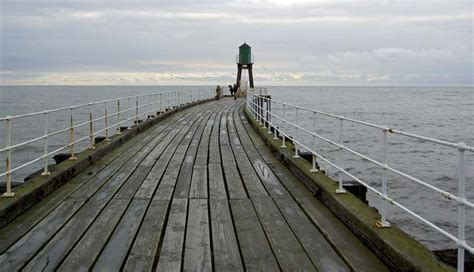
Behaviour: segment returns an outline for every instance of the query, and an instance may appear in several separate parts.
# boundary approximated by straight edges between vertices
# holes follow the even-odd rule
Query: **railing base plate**
[[[2,194],[2,197],[6,198],[13,197],[15,196],[15,192],[14,194],[13,192],[9,193],[6,192]]]

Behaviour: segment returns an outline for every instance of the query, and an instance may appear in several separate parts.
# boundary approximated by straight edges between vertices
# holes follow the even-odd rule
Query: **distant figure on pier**
[[[220,86],[218,85],[217,84],[216,91],[216,99],[219,99],[220,98],[222,94],[222,90]]]
[[[233,96],[233,90],[234,92],[232,85],[228,85],[229,89],[230,95]]]

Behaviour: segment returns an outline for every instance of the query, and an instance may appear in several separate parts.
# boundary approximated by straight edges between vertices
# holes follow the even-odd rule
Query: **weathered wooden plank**
[[[183,271],[211,271],[212,269],[211,256],[210,231],[208,212],[209,212],[208,201],[207,199],[189,199],[189,208],[185,246]]]
[[[191,143],[187,149],[186,156],[183,162],[181,162],[181,167],[176,186],[174,194],[174,198],[187,198],[189,195],[190,188],[192,177],[192,172],[194,167],[195,159],[201,138],[205,127],[211,115],[214,110],[210,110],[203,116],[199,125],[194,135],[193,135]]]
[[[289,226],[273,202],[272,198],[253,198],[252,202],[266,234],[282,270],[295,270],[314,271],[316,270]]]
[[[186,153],[186,156],[182,164],[180,172],[178,178],[174,194],[174,197],[185,198],[189,197],[190,183],[191,185],[192,174],[194,163],[200,140],[204,127],[201,123],[198,127],[194,135]],[[202,118],[201,120],[207,121],[207,118]]]
[[[222,112],[220,121],[219,138],[219,142],[220,146],[226,146],[230,145],[227,128],[227,114],[229,111],[229,109],[226,109]]]
[[[221,164],[211,163],[210,162],[208,166],[209,178],[209,198],[220,199],[227,199],[227,195],[225,185]]]
[[[222,162],[228,193],[229,198],[234,199],[242,199],[247,198],[247,194],[244,187],[235,162],[231,148],[229,145],[221,145]]]
[[[143,218],[148,205],[148,201],[143,199],[133,199],[130,205],[126,211],[106,245],[93,268],[93,271],[119,271],[127,255],[129,249],[137,232],[142,219]]]
[[[0,256],[1,270],[6,271],[15,271],[22,267],[32,256],[39,249],[60,229],[79,208],[83,204],[83,200],[65,200],[54,210],[11,247]]]
[[[252,205],[251,201],[247,199],[241,199],[237,200],[229,200],[234,220],[236,231],[245,268],[248,271],[279,271],[279,267],[274,255],[268,242],[264,232]]]
[[[242,164],[249,168],[253,169],[245,171],[249,180],[254,180],[256,175],[263,184],[270,195],[274,198],[288,198],[289,194],[285,188],[274,174],[265,163],[253,144],[246,142],[246,144],[237,146],[233,149],[235,154],[241,153],[240,157],[243,157],[239,160],[243,160]],[[242,120],[238,117],[237,112],[238,107],[232,112],[236,118],[233,119],[237,128],[238,136],[234,136],[240,141],[250,141],[249,134],[243,129]],[[246,188],[249,188],[248,184]],[[247,178],[247,176],[243,179]]]
[[[188,199],[186,198],[174,198],[171,207],[163,241],[160,253],[157,267],[157,271],[180,271],[181,269],[183,245],[184,244],[186,223]]]
[[[104,204],[91,201],[85,204],[66,224],[46,245],[42,250],[37,253],[24,269],[26,271],[54,271],[58,265],[66,256],[69,251],[81,237],[85,231],[94,220],[100,212]]]
[[[194,165],[190,191],[189,198],[208,198],[208,184],[207,165]]]
[[[351,267],[355,271],[387,271],[389,270],[375,254],[371,251],[323,204],[312,197],[306,198],[301,197],[297,199],[301,207],[312,221],[324,235],[327,240],[337,249],[339,253]]]
[[[58,269],[58,271],[88,271],[91,267],[101,251],[127,207],[129,201],[124,199],[113,199],[102,212],[98,218],[93,223],[84,235],[68,255]]]
[[[112,186],[118,188],[117,182],[122,181],[124,177],[128,177],[129,172],[133,171],[142,160],[154,149],[157,144],[161,141],[165,134],[161,135],[161,134],[153,139],[137,152],[132,154],[131,156],[125,155],[123,159],[124,161],[124,166],[111,178],[110,174],[107,176],[105,172],[102,175],[95,178],[73,194],[72,197],[79,198],[87,199],[98,190],[102,187]]]
[[[12,222],[0,229],[0,253],[2,253],[17,241],[43,219],[52,211],[57,208],[60,203],[70,194],[77,189],[77,184],[72,184],[66,183],[49,195],[46,199],[42,200],[40,205],[35,205],[17,218]]]
[[[198,152],[197,152],[195,164],[202,165],[206,165],[208,161],[209,143],[213,124],[215,120],[216,115],[215,111],[211,116],[209,120],[207,122],[203,132],[202,135],[199,145]]]
[[[152,167],[153,166],[148,166],[138,165],[134,172],[132,174],[122,186],[115,196],[113,197],[116,198],[131,199],[136,193],[138,189],[146,178]]]
[[[319,271],[350,271],[350,269],[341,258],[334,250],[329,243],[306,216],[295,201],[291,199],[276,199],[274,200],[291,228],[303,247],[306,253],[311,259],[313,263]]]
[[[266,191],[259,179],[253,168],[251,163],[244,150],[240,142],[240,140],[235,129],[234,122],[231,111],[228,116],[227,123],[229,133],[229,137],[231,140],[231,147],[245,186],[250,197],[255,197],[268,196]]]
[[[124,271],[152,271],[155,257],[157,253],[161,238],[164,231],[167,212],[171,202],[168,200],[153,199],[147,212],[144,219],[124,267]]]
[[[212,230],[212,239],[214,262],[214,267],[216,271],[243,271],[243,266],[235,233],[232,221],[232,217],[230,211],[227,199],[209,199]]]
[[[179,173],[180,169],[180,165],[175,163],[170,163],[170,164],[166,170],[161,182],[158,187],[154,196],[152,197],[155,199],[167,200],[171,198],[172,197],[175,186]]]
[[[210,141],[209,148],[209,163],[214,163],[219,164],[221,163],[220,150],[219,144],[220,124],[220,120],[222,115],[222,111],[219,111],[216,116],[216,120],[213,124]]]

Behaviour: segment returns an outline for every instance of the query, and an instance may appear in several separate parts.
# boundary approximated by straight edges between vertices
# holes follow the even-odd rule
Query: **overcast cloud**
[[[346,1],[324,0],[319,1],[285,0],[253,1],[116,1],[83,0],[69,1],[14,1],[0,0],[0,79],[0,84],[121,85],[204,85],[226,84],[234,81],[236,72],[235,57],[239,45],[245,41],[251,45],[255,59],[254,72],[256,85],[473,85],[473,66],[473,2],[452,0],[438,1]]]

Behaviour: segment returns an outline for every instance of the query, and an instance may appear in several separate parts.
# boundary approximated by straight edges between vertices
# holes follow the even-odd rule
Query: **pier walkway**
[[[116,271],[120,270],[133,271],[244,271],[295,271],[388,271],[382,262],[368,249],[294,176],[273,155],[247,121],[243,112],[243,102],[227,98],[192,107],[171,116],[119,147],[58,189],[0,230],[0,271],[24,270],[29,271]]]

